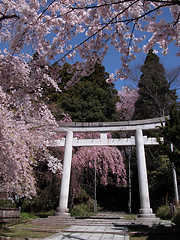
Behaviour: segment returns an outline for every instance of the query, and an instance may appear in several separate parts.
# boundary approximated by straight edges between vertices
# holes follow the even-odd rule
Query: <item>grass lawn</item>
[[[125,219],[126,220],[133,220],[138,216],[136,214],[124,213],[123,216]]]
[[[2,236],[3,237],[21,238],[40,238],[42,239],[61,231],[62,229],[67,227],[68,226],[46,225],[36,225],[31,223],[31,220],[38,217],[34,215],[26,213],[22,213],[21,218],[19,222],[3,224],[4,225],[0,225],[0,240]]]
[[[1,237],[5,237],[22,238],[45,238],[53,234],[51,231],[51,233],[47,232],[40,232],[29,230],[20,229],[19,227],[19,229],[14,227],[15,228],[7,229],[4,228],[0,230],[0,235]]]
[[[11,225],[8,224],[1,227],[0,232],[0,236],[3,237],[7,237],[26,238],[44,238],[54,234],[57,232],[59,232],[63,229],[67,227],[68,226],[59,226],[53,225],[49,226],[45,225],[41,226],[34,225],[30,223],[26,222],[28,223],[22,223]]]

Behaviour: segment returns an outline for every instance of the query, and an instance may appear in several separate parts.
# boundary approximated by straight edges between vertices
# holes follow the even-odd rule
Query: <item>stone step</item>
[[[108,219],[106,220],[111,219],[113,219],[111,220],[116,219],[124,219],[124,217],[118,216],[107,216],[104,215],[100,216],[93,216],[89,218],[92,219],[105,219],[103,220]]]
[[[62,221],[64,220],[58,221],[46,221],[42,220],[44,221],[39,220],[41,221],[33,221],[32,224],[41,225],[95,225],[93,224],[100,225],[111,225],[116,223],[114,222],[96,222],[98,223],[93,222],[89,222],[85,221],[81,222],[73,221]]]
[[[94,225],[94,224],[99,226],[102,225],[110,225],[119,223],[120,224],[122,220],[120,219],[86,219],[73,219],[75,218],[69,219],[65,219],[54,217],[48,217],[50,218],[40,219],[36,219],[32,221],[33,224],[42,225]]]
[[[69,221],[67,220],[71,221],[75,220],[75,217],[68,216],[64,215],[66,216],[48,216],[48,218],[46,219],[52,220],[56,219],[57,220],[61,219],[65,220]]]
[[[95,231],[96,234],[114,234],[114,231]],[[120,231],[115,233],[118,235],[124,235],[128,233],[125,231]],[[89,230],[85,231],[80,231],[82,230],[78,231],[77,229],[76,233],[92,233],[92,231],[87,231]],[[63,230],[63,232],[73,233],[74,231],[75,230],[70,231],[72,230]]]

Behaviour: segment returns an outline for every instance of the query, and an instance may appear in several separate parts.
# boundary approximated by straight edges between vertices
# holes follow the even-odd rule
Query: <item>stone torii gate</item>
[[[64,158],[63,167],[63,173],[61,185],[60,197],[59,206],[56,213],[57,216],[61,216],[69,214],[68,205],[69,189],[71,169],[72,153],[72,148],[82,146],[120,146],[135,145],[136,147],[137,164],[138,172],[139,189],[140,199],[140,208],[138,217],[145,219],[151,219],[155,218],[155,215],[150,207],[149,191],[148,184],[146,164],[145,153],[144,145],[157,145],[158,143],[155,138],[147,138],[147,136],[143,136],[143,130],[155,129],[160,126],[166,121],[163,117],[159,118],[132,121],[114,122],[94,122],[90,123],[84,122],[83,123],[77,122],[70,122],[60,123],[59,127],[54,131],[59,132],[66,132],[66,138],[47,142],[47,146],[65,146]],[[78,133],[87,132],[100,132],[100,139],[81,139],[73,138],[73,133]],[[136,134],[130,138],[121,138],[115,139],[111,138],[107,138],[107,132],[119,132],[121,131],[130,131]]]

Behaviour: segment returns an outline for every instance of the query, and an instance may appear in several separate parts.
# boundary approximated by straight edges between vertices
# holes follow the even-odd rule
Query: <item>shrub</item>
[[[16,208],[16,204],[15,203],[14,204],[12,200],[8,199],[0,199],[0,207],[11,208]]]
[[[38,217],[34,215],[36,214],[25,212],[21,212],[21,220],[29,220],[37,218]]]
[[[177,206],[176,209],[176,213],[174,217],[172,218],[172,222],[173,222],[178,225],[180,225],[180,206]]]
[[[73,209],[70,210],[70,212],[72,216],[81,217],[87,217],[91,215],[93,213],[94,207],[93,201],[88,201],[87,203],[77,204],[79,205],[74,205]]]
[[[160,206],[157,211],[156,214],[156,215],[162,219],[171,219],[172,218],[172,214],[170,208],[170,206],[168,205],[162,205],[164,206]]]

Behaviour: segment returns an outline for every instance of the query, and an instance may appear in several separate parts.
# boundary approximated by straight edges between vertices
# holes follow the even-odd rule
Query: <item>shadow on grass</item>
[[[173,226],[169,227],[160,225],[156,226],[148,227],[150,226],[136,225],[129,225],[131,226],[127,226],[127,227],[129,231],[130,239],[135,240],[179,240],[180,238],[180,226]],[[120,227],[120,225],[117,226]]]

